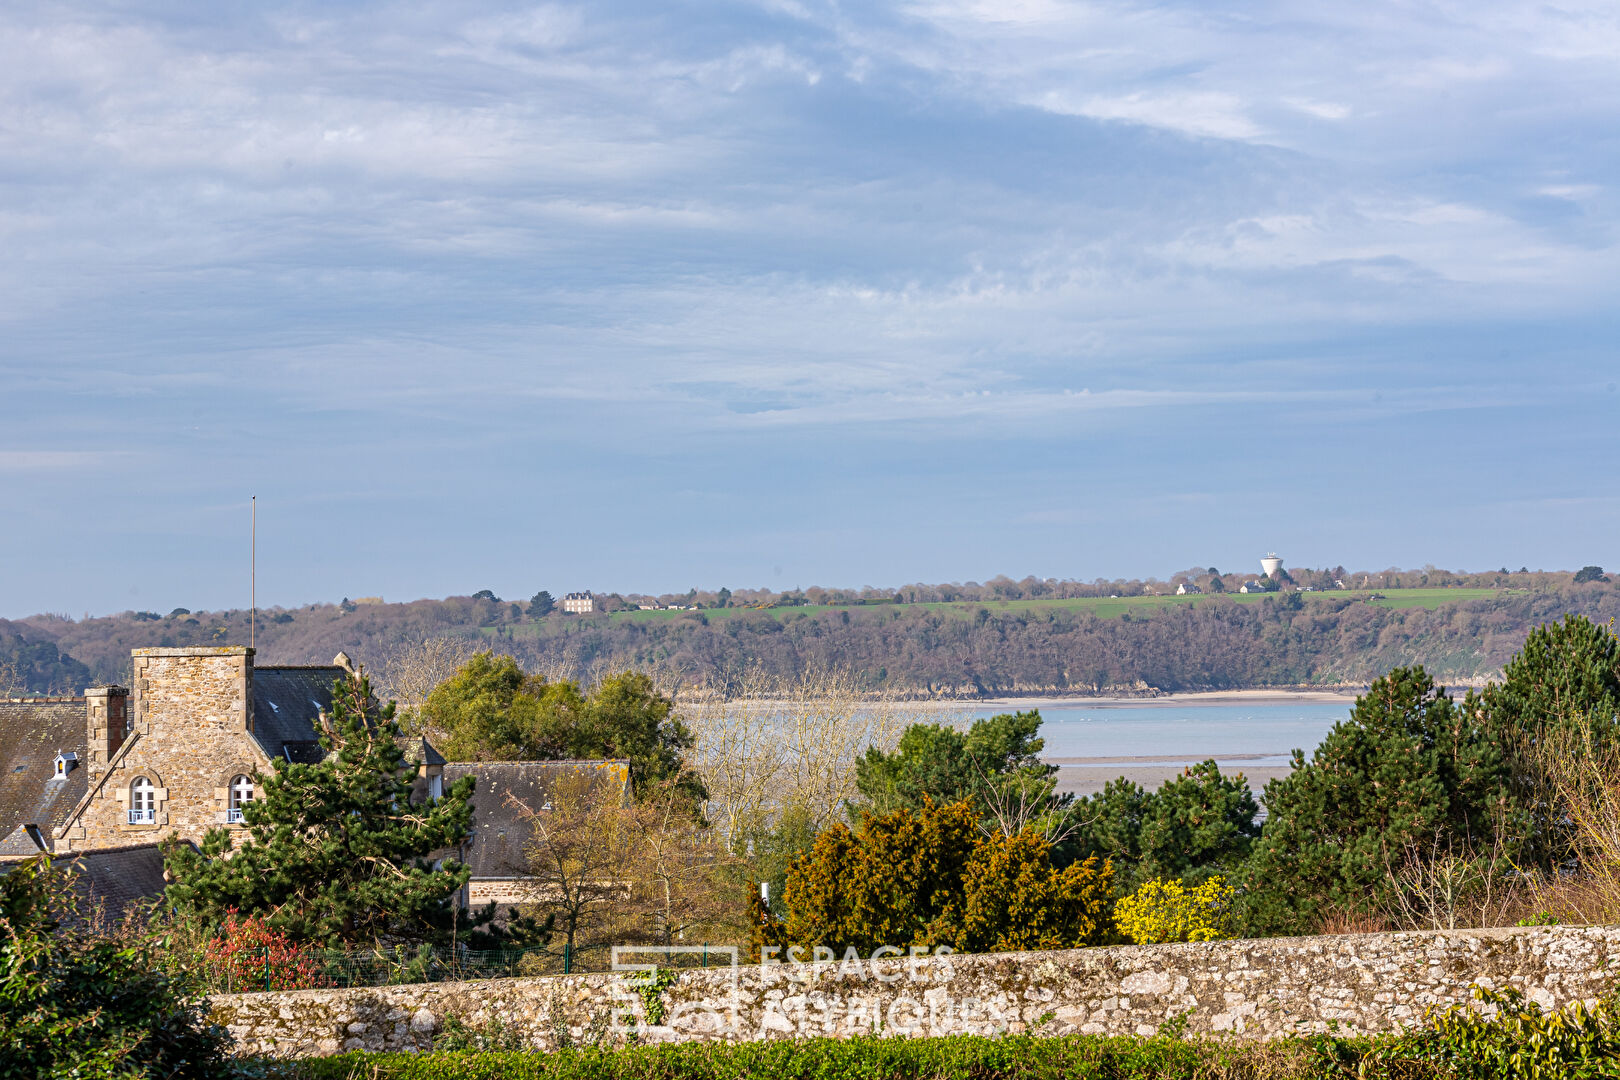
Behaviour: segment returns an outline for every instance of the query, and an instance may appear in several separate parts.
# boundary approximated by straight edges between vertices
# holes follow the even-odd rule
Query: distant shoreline
[[[1165,708],[1248,705],[1335,704],[1351,705],[1366,687],[1352,689],[1208,691],[1135,696],[1095,696],[1087,695],[934,699],[895,702],[896,707],[922,710],[946,708],[953,709],[1000,709],[1019,710],[1072,707],[1101,708]]]

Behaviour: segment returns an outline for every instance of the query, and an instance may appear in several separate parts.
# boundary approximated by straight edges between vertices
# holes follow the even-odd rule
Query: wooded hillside
[[[515,655],[528,667],[582,677],[628,667],[657,670],[684,682],[722,677],[755,665],[778,677],[824,667],[849,667],[868,683],[906,694],[960,696],[1141,690],[1181,691],[1310,685],[1362,685],[1395,666],[1419,663],[1444,682],[1495,674],[1534,625],[1573,611],[1603,623],[1620,614],[1620,590],[1608,582],[1498,592],[1440,604],[1432,609],[1399,606],[1399,592],[1386,603],[1345,594],[1296,592],[1260,598],[1211,596],[1104,617],[1082,608],[1020,606],[1016,603],[882,604],[841,609],[791,608],[528,617],[520,605],[486,598],[455,598],[399,604],[327,605],[258,614],[259,663],[326,663],[340,650],[374,667],[400,645],[446,635]],[[31,692],[78,690],[86,670],[93,680],[126,680],[131,647],[248,643],[247,611],[111,617],[76,621],[46,615],[0,625],[0,661],[27,656],[23,681]]]

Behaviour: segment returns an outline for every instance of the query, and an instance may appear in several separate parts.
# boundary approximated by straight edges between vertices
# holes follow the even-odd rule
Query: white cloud
[[[1605,214],[1596,186],[1550,182],[1523,125],[1490,94],[1539,102],[1534,128],[1605,129],[1601,97],[1573,103],[1527,92],[1546,34],[1501,35],[1502,21],[1534,15],[1369,8],[1327,14],[1277,4],[1235,18],[1203,9],[1030,1],[848,9],[771,5],[749,21],[691,27],[656,9],[609,14],[590,7],[394,9],[315,19],[272,12],[260,23],[183,32],[154,21],[21,8],[0,18],[0,152],[38,174],[3,191],[0,315],[11,329],[89,336],[71,314],[110,302],[174,338],[153,351],[207,357],[242,319],[261,364],[334,356],[361,370],[366,351],[405,349],[404,376],[385,396],[422,402],[456,380],[430,358],[452,356],[522,390],[527,347],[544,347],[549,395],[684,401],[701,385],[824,403],[851,394],[898,395],[922,373],[935,411],[984,409],[961,391],[988,379],[998,409],[1028,370],[1162,360],[1220,341],[1295,335],[1306,325],[1388,325],[1485,309],[1527,316],[1588,304],[1618,261],[1597,220],[1576,243],[1514,218],[1519,191],[1588,200],[1593,216]],[[1032,109],[1058,120],[1005,137]],[[1558,161],[1572,175],[1596,175],[1603,162]],[[1458,154],[1471,154],[1467,184],[1451,180]]]
[[[76,471],[103,469],[127,456],[124,452],[43,450],[0,450],[0,472],[21,473]]]
[[[1338,103],[1318,101],[1295,97],[1284,97],[1283,102],[1290,107],[1321,119],[1334,120],[1344,120],[1350,117],[1353,111],[1350,106]]]
[[[1603,190],[1600,186],[1593,184],[1550,184],[1541,186],[1536,189],[1536,194],[1557,198],[1576,200],[1591,198]]]
[[[1072,102],[1054,90],[1033,102],[1050,111],[1105,120],[1122,120],[1203,137],[1230,139],[1251,139],[1264,134],[1263,129],[1248,117],[1245,104],[1234,95],[1218,92],[1167,94],[1137,93],[1120,97],[1090,97]]]

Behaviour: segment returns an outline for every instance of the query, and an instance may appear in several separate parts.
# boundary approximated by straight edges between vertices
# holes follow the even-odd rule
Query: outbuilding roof
[[[85,851],[57,857],[54,864],[65,867],[71,872],[74,891],[86,905],[98,904],[104,907],[106,915],[115,921],[120,920],[133,907],[150,902],[162,894],[165,888],[163,854],[157,844],[142,844]]]
[[[604,798],[622,799],[628,796],[629,761],[609,759],[556,761],[447,763],[442,773],[446,790],[465,775],[474,777],[472,834],[466,846],[466,859],[475,879],[518,877],[529,873],[524,847],[529,840],[531,827],[517,803],[541,813],[551,809],[553,794],[559,782],[568,777],[584,775],[600,786]]]

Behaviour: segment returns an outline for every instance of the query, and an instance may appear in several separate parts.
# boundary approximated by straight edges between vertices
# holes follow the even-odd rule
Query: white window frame
[[[147,777],[139,776],[132,781],[129,790],[129,806],[127,818],[129,825],[147,825],[156,823],[156,785]]]
[[[254,800],[254,785],[251,777],[244,774],[237,774],[233,778],[229,787],[228,804],[226,819],[228,824],[239,824],[243,822],[243,807]]]

